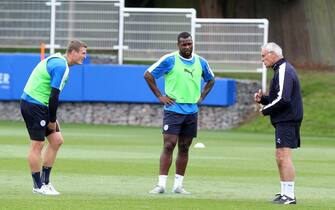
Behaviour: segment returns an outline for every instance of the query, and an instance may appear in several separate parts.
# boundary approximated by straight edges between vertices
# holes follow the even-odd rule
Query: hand
[[[158,100],[166,105],[173,105],[175,102],[175,100],[167,96],[161,96],[157,98],[160,99]]]
[[[264,116],[262,111],[263,109],[263,108],[262,106],[259,110],[259,113],[263,116]]]
[[[254,101],[258,103],[260,103],[261,99],[261,98],[263,94],[261,89],[259,89],[258,92],[257,91],[254,95]]]
[[[49,122],[47,126],[50,132],[51,130],[52,134],[54,132],[56,132],[56,127],[57,123],[55,122]]]

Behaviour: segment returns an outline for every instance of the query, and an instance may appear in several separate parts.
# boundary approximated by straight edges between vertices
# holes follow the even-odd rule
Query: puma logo
[[[194,69],[191,70],[184,68],[184,72],[190,73],[193,79],[193,73]]]

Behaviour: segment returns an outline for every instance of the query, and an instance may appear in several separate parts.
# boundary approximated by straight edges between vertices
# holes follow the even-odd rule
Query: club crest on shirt
[[[45,120],[41,120],[40,123],[40,124],[43,128],[46,124],[46,121]]]

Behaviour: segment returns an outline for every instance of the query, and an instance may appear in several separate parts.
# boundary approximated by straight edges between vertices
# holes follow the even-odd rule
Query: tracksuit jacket
[[[273,65],[272,68],[274,70],[274,74],[270,84],[269,96],[262,95],[260,103],[265,105],[262,110],[263,115],[270,115],[271,123],[274,125],[280,123],[301,123],[303,116],[303,106],[299,80],[296,72],[293,66],[289,63],[283,58],[282,58]]]

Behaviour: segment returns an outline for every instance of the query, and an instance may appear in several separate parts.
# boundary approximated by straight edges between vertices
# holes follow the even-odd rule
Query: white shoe
[[[183,186],[180,186],[175,188],[171,191],[174,193],[179,194],[189,195],[192,193],[187,191],[186,191]]]
[[[160,186],[161,185],[157,185],[150,191],[148,192],[151,194],[160,194],[165,192],[165,191],[164,187]]]
[[[54,195],[59,195],[60,193],[55,189],[53,185],[49,182],[47,185],[44,185],[48,188],[49,188],[50,191],[54,193]]]
[[[55,192],[51,191],[49,187],[48,186],[43,184],[41,188],[33,188],[32,191],[33,193],[45,195],[57,195],[60,194],[57,192],[58,194],[55,193]]]

